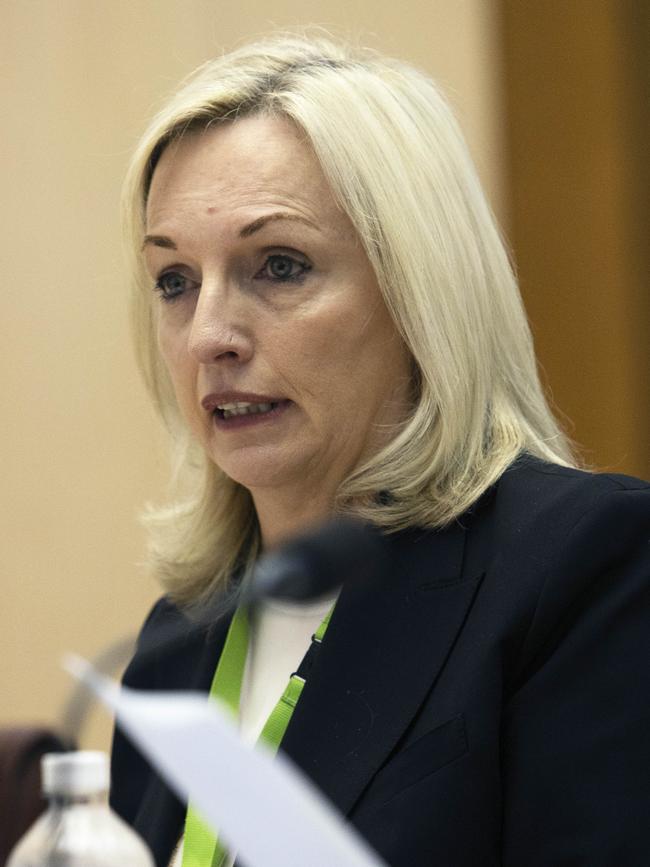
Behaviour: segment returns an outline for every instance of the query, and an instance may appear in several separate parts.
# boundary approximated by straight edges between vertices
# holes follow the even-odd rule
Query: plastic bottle
[[[108,807],[107,798],[109,777],[108,760],[105,753],[92,751],[44,754],[41,765],[43,792],[49,802],[48,807],[16,845],[7,862],[7,867],[104,867],[154,867],[153,859],[141,838]]]

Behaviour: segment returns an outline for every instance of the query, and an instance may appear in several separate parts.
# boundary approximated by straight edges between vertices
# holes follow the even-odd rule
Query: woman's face
[[[254,116],[189,135],[166,149],[154,173],[147,208],[146,262],[156,294],[159,347],[171,377],[181,412],[211,458],[228,476],[250,489],[254,498],[265,490],[288,491],[304,501],[330,499],[343,478],[361,461],[388,442],[409,410],[410,360],[383,303],[373,271],[349,219],[336,204],[313,152],[288,120]]]

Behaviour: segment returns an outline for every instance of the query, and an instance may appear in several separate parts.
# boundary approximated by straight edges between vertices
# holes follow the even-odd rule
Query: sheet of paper
[[[218,829],[220,837],[247,867],[385,867],[379,858],[291,762],[280,753],[274,758],[264,748],[247,746],[242,742],[230,716],[202,694],[134,691],[123,687],[99,674],[90,664],[76,656],[68,656],[64,664],[68,671],[84,682],[115,715],[122,728],[184,801],[191,798],[204,819],[214,829]]]

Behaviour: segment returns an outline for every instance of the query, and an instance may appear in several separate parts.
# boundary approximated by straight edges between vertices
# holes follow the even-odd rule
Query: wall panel
[[[525,302],[532,322],[541,365],[557,406],[570,420],[569,428],[588,462],[602,468],[645,476],[650,474],[650,404],[648,384],[650,335],[650,265],[647,241],[650,209],[648,160],[650,21],[647,3],[615,0],[547,0],[543,2],[501,1],[505,102],[510,196],[510,233]]]

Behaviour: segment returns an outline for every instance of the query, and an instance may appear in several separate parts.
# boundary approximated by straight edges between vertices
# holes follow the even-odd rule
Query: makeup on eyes
[[[296,251],[283,249],[279,251],[275,248],[270,248],[277,251],[266,253],[262,267],[254,274],[252,279],[259,280],[265,280],[272,284],[278,284],[301,283],[313,267],[306,257]],[[200,283],[182,272],[186,269],[181,264],[169,266],[155,279],[154,288],[165,302],[173,301],[192,289],[200,288]]]

